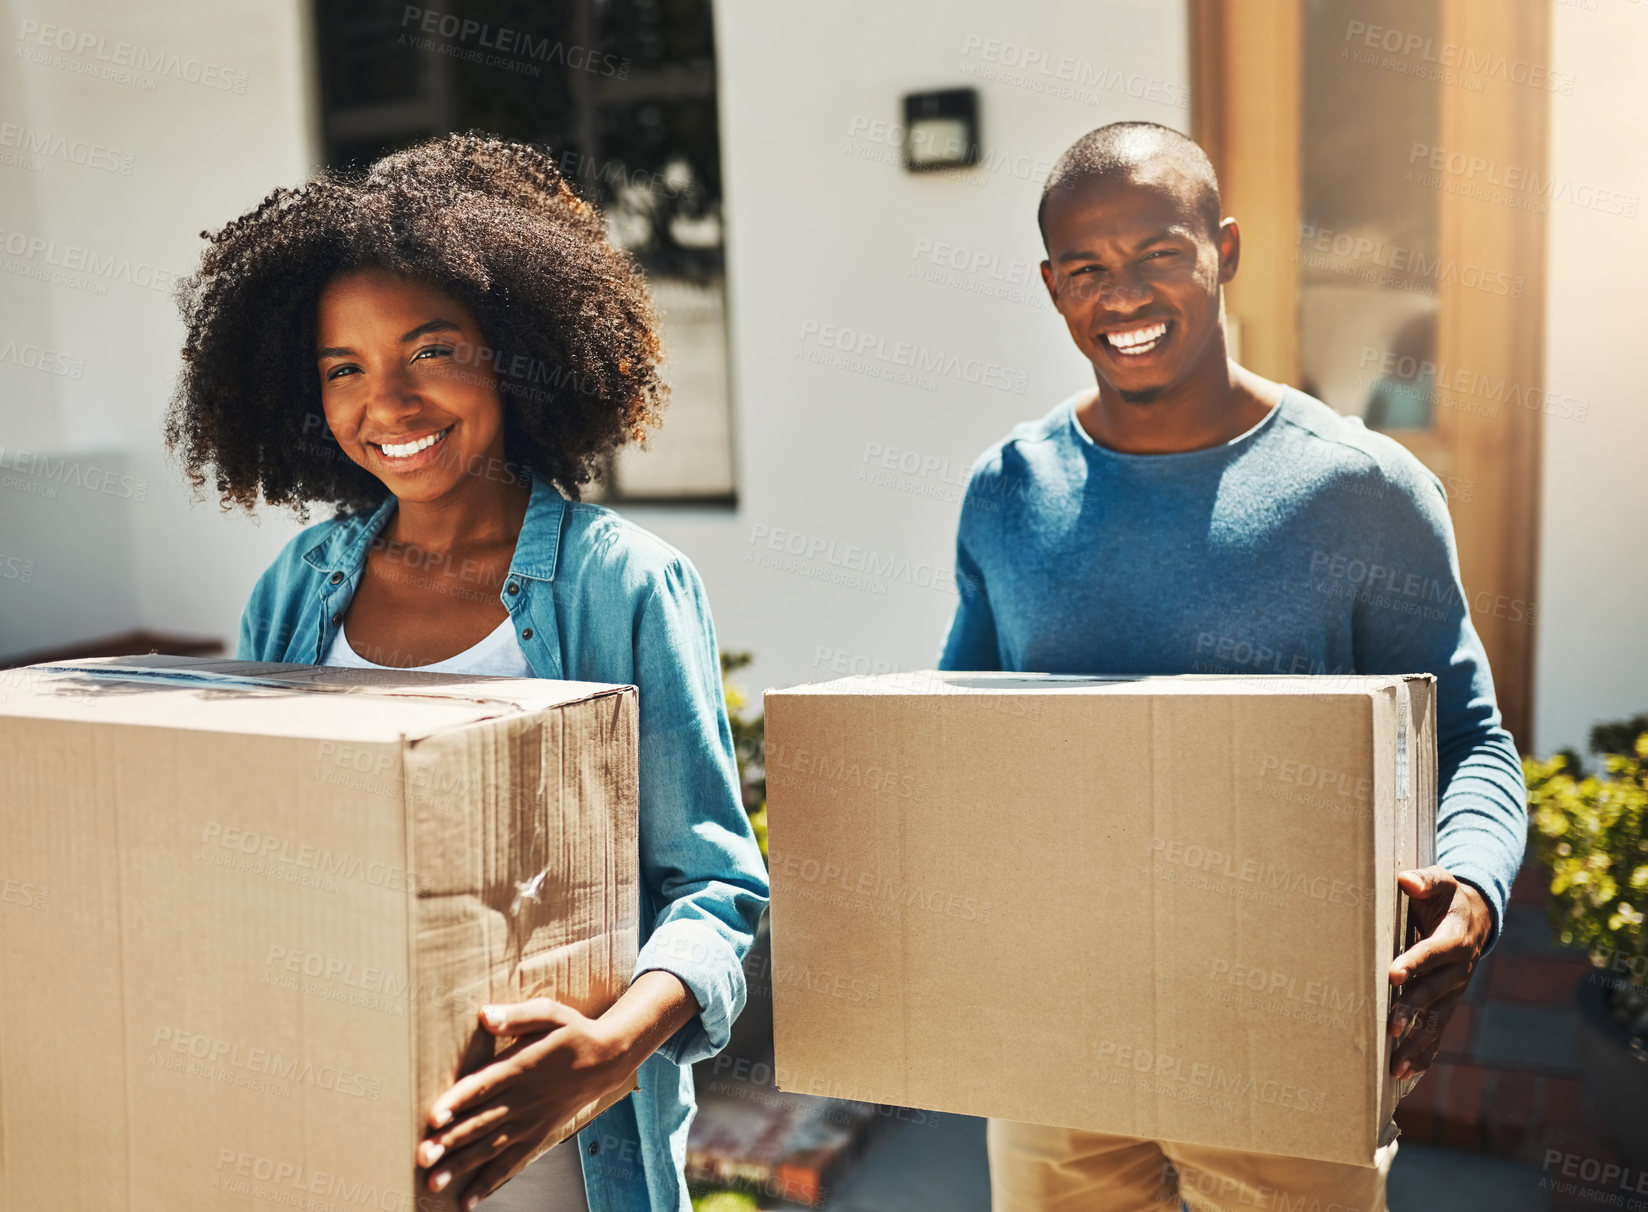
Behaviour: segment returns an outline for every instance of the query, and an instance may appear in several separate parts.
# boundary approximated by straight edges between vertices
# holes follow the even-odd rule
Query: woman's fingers
[[[523,1147],[522,1126],[516,1120],[505,1120],[496,1124],[480,1139],[446,1153],[432,1169],[427,1182],[428,1190],[438,1193],[454,1187],[464,1188],[466,1176],[486,1166],[512,1147]]]
[[[460,1207],[466,1212],[474,1208],[482,1199],[491,1194],[508,1179],[524,1158],[526,1151],[525,1145],[512,1148],[508,1148],[481,1167],[470,1181],[460,1201]]]
[[[521,1050],[517,1049],[511,1053],[460,1079],[432,1104],[429,1119],[430,1126],[439,1129],[446,1129],[465,1112],[477,1109],[512,1083],[519,1075],[520,1069],[516,1058]]]
[[[482,1024],[495,1035],[516,1036],[553,1030],[566,1024],[574,1012],[562,1004],[551,999],[542,997],[519,1003],[495,1004],[482,1007],[480,1014]]]
[[[508,1102],[495,1102],[478,1108],[475,1112],[460,1119],[443,1131],[433,1134],[420,1143],[416,1160],[421,1167],[433,1167],[443,1156],[477,1140],[506,1120],[514,1113]]]

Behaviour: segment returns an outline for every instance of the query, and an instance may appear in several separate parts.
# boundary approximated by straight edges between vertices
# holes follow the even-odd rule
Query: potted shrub
[[[764,713],[745,714],[749,702],[741,688],[730,680],[730,675],[752,663],[750,652],[721,652],[722,685],[738,768],[743,801],[764,859],[767,855],[766,780],[764,766]],[[744,963],[748,998],[743,1012],[734,1023],[726,1054],[735,1057],[770,1058],[772,1045],[771,962],[770,922],[764,914],[755,939]]]
[[[729,675],[749,665],[753,658],[749,652],[722,652],[720,658],[723,690],[738,767],[743,800],[763,856],[767,853],[766,826],[766,781],[764,767],[764,715],[760,712],[749,718],[743,713],[748,700],[740,687],[729,681]]]
[[[1593,729],[1590,748],[1601,757],[1601,770],[1589,771],[1571,750],[1546,760],[1524,758],[1530,810],[1530,847],[1537,863],[1549,875],[1551,921],[1563,944],[1586,947],[1594,968],[1577,990],[1580,1015],[1580,1052],[1584,1083],[1595,1109],[1623,1151],[1637,1167],[1648,1167],[1648,930],[1644,930],[1648,900],[1648,715]]]

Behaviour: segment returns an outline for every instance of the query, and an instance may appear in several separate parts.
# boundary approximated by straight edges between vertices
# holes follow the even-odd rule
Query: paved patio
[[[1577,1058],[1575,988],[1591,968],[1582,952],[1558,945],[1547,922],[1542,883],[1537,872],[1525,867],[1514,886],[1501,941],[1483,964],[1447,1030],[1438,1062],[1396,1112],[1405,1140],[1516,1160],[1538,1167],[1551,1149],[1604,1163],[1620,1162],[1616,1149],[1588,1115]],[[1560,1180],[1556,1207],[1596,1207],[1602,1191],[1570,1190]]]
[[[929,1124],[895,1124],[872,1142],[857,1167],[839,1186],[827,1206],[830,1212],[989,1212],[988,1172],[985,1157],[984,1120],[946,1115]],[[1389,1186],[1389,1212],[1547,1212],[1554,1208],[1538,1167],[1519,1162],[1424,1145],[1399,1147]]]
[[[1583,954],[1556,944],[1546,920],[1541,882],[1530,868],[1516,882],[1501,941],[1476,976],[1467,999],[1450,1023],[1439,1061],[1397,1112],[1404,1141],[1392,1168],[1389,1204],[1391,1212],[1572,1212],[1611,1204],[1606,1191],[1567,1181],[1541,1167],[1550,1148],[1605,1163],[1619,1160],[1612,1146],[1588,1120],[1576,1057],[1574,988],[1589,969]],[[982,1119],[938,1114],[917,1123],[884,1118],[873,1125],[854,1159],[830,1175],[827,1209],[840,1212],[989,1212],[988,1176]],[[751,1024],[767,1028],[766,989],[753,979]],[[751,1053],[770,1061],[770,1031],[745,1041]],[[700,1076],[702,1093],[712,1094],[719,1084],[707,1071]],[[792,1209],[799,1206],[768,1201],[762,1207]]]

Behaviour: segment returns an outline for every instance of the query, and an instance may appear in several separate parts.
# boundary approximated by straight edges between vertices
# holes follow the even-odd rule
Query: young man
[[[1391,963],[1393,1038],[1418,1020],[1392,1056],[1399,1077],[1427,1068],[1479,958],[1492,945],[1524,846],[1527,809],[1517,752],[1498,715],[1490,673],[1461,588],[1445,494],[1438,480],[1400,446],[1309,396],[1248,371],[1227,356],[1221,288],[1239,269],[1240,229],[1221,213],[1215,173],[1199,146],[1155,123],[1116,123],[1085,135],[1054,164],[1041,198],[1042,278],[1076,345],[1092,364],[1097,383],[1015,430],[977,462],[961,513],[956,564],[961,599],[940,660],[943,668],[1097,674],[1431,672],[1438,678],[1439,812],[1438,865],[1399,877],[1424,938]],[[1180,1193],[1193,1209],[1284,1206],[1381,1210],[1392,1145],[1362,1168],[992,1120],[989,1142],[995,1212],[1176,1207]],[[1388,595],[1345,571],[1375,567],[1396,572]]]

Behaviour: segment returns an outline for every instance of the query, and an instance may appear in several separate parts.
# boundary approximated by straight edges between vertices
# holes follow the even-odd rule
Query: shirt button
[[[515,595],[519,593],[519,585],[515,582],[510,582],[507,586],[507,592],[511,595]]]
[[[591,1143],[588,1147],[588,1153],[593,1156],[598,1154],[599,1148],[598,1143]]]
[[[342,613],[334,613],[332,616],[331,621],[334,626],[339,626],[342,624],[344,617]]]
[[[533,629],[529,627],[524,629],[521,634],[523,640],[530,640],[533,635]]]
[[[333,585],[341,583],[344,578],[344,574],[341,572],[334,572],[331,576],[330,580]]]

